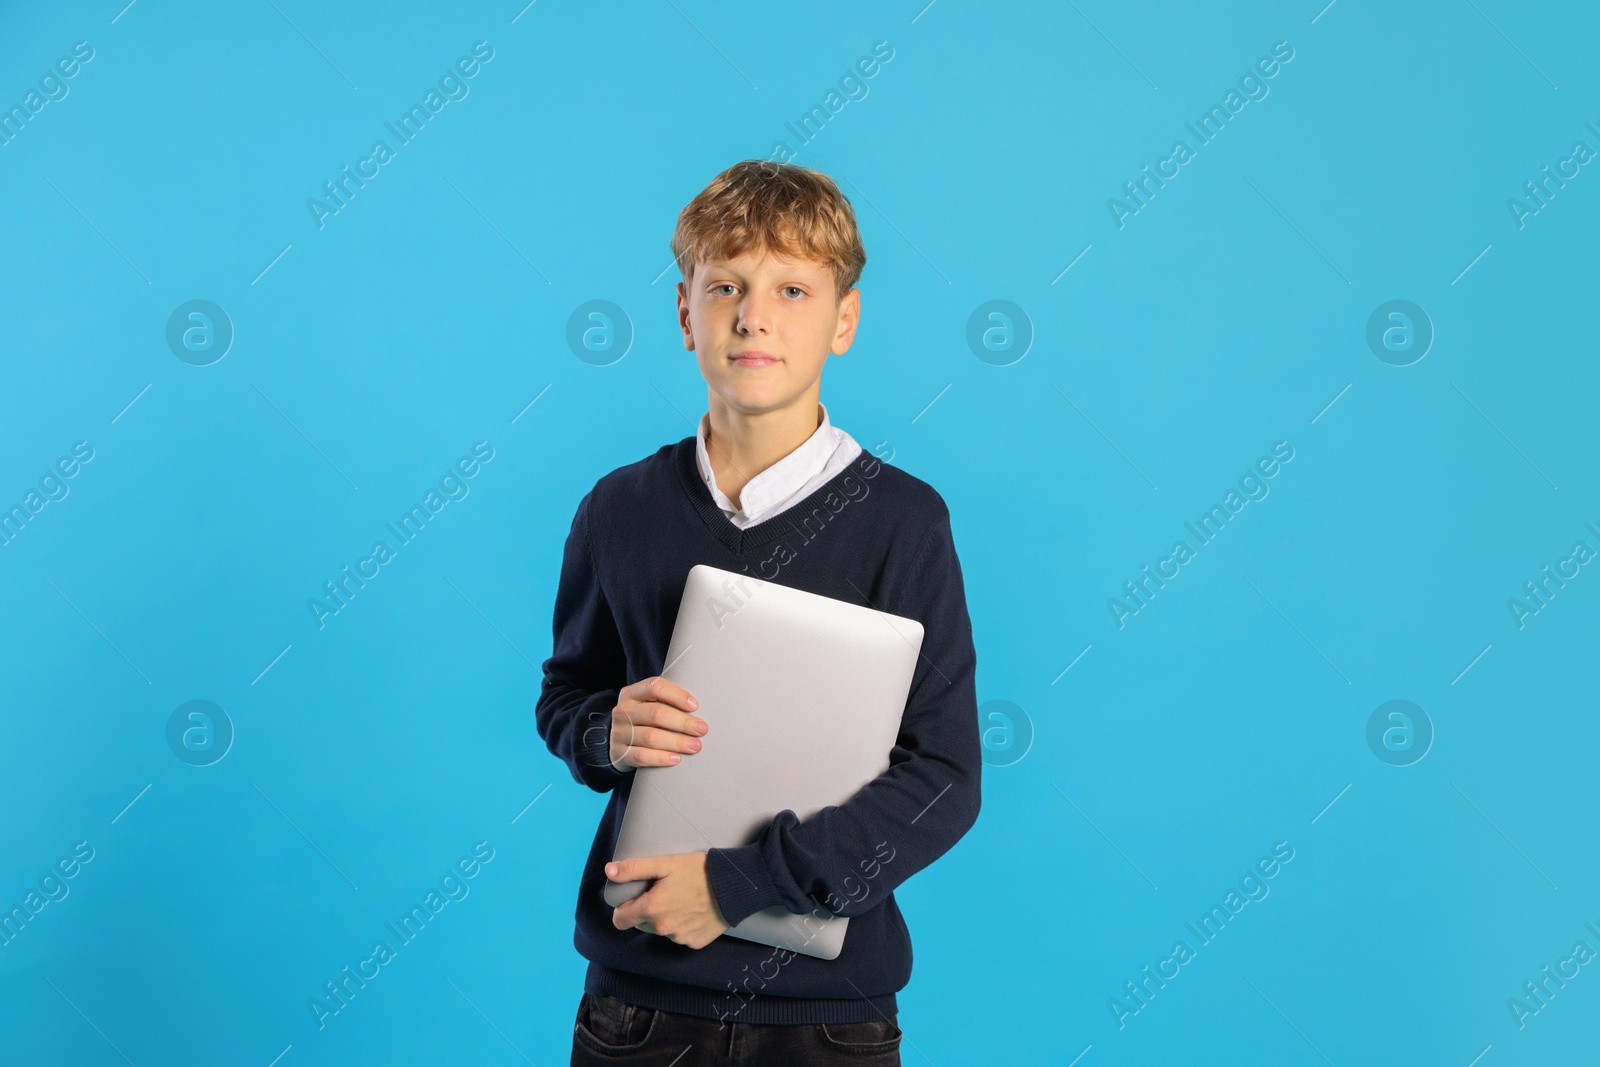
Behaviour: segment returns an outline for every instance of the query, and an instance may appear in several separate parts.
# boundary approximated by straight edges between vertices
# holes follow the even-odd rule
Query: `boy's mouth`
[[[775,357],[765,352],[757,350],[748,350],[743,352],[733,354],[729,357],[732,362],[738,366],[753,367],[766,366],[778,362]]]

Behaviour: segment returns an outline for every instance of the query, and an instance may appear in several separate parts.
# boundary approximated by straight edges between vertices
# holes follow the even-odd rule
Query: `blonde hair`
[[[850,202],[828,176],[797,165],[753,159],[737,162],[716,177],[681,210],[670,247],[686,283],[691,282],[696,261],[728,260],[753,249],[763,249],[787,258],[822,260],[835,277],[837,299],[843,297],[858,281],[867,259]]]

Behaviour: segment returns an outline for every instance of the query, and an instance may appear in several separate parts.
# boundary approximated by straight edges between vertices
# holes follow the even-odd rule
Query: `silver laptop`
[[[701,752],[685,755],[678,765],[636,769],[613,860],[750,845],[778,812],[791,809],[802,823],[827,805],[842,805],[888,768],[920,652],[924,627],[917,621],[710,566],[697,564],[689,572],[662,674],[698,699],[696,714],[710,724]],[[729,935],[824,959],[839,956],[849,919],[835,915],[818,900],[812,912],[796,915],[780,905],[754,913],[725,932]],[[606,883],[605,900],[614,907],[647,891],[651,880]],[[858,857],[839,856],[840,867],[854,868]]]

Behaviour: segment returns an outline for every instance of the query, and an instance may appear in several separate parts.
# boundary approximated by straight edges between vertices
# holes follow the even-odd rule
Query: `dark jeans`
[[[575,1023],[571,1066],[621,1064],[658,1067],[754,1067],[765,1065],[784,1067],[828,1067],[847,1064],[859,1067],[900,1067],[899,1047],[902,1035],[894,1016],[869,1023],[761,1024],[722,1021],[638,1006],[613,997],[582,994]]]

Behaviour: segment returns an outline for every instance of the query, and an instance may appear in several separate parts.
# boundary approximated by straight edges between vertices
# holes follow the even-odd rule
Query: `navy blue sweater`
[[[912,965],[911,937],[892,893],[896,886],[946,852],[974,824],[980,808],[981,751],[975,692],[976,653],[947,507],[933,487],[865,453],[816,491],[787,510],[742,530],[724,516],[695,467],[695,437],[688,437],[602,477],[579,504],[567,539],[554,609],[553,644],[536,709],[537,731],[578,782],[611,794],[581,876],[574,946],[590,961],[584,989],[642,1005],[726,1021],[786,1024],[867,1021],[898,1013],[895,994],[908,983]],[[843,805],[826,807],[804,822],[785,809],[748,846],[708,849],[707,876],[722,916],[731,924],[777,904],[795,912],[850,916],[841,955],[828,961],[724,935],[697,951],[651,932],[616,929],[601,893],[634,776],[610,765],[609,726],[622,687],[661,673],[688,570],[700,562],[918,620],[926,632],[889,769]]]

